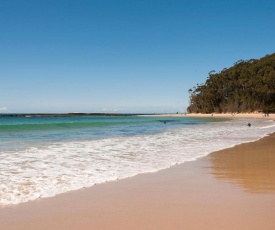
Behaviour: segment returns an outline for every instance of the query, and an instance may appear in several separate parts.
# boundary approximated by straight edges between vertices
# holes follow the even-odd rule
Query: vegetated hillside
[[[246,61],[241,60],[235,63],[233,67],[225,69],[218,73],[211,71],[205,83],[189,89],[190,97],[190,104],[186,111],[193,113],[210,113],[217,112],[215,113],[232,112],[252,112],[256,111],[268,113],[271,112],[275,112],[275,53],[267,55],[259,60],[253,59]]]

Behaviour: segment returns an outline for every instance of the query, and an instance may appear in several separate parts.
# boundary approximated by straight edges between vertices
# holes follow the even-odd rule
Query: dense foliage
[[[268,113],[271,112],[275,112],[275,52],[274,54],[268,55],[258,60],[253,59],[246,61],[241,60],[235,63],[233,67],[225,69],[218,73],[211,71],[205,83],[197,86],[189,90],[190,96],[190,106],[187,108],[188,112],[197,113],[210,113],[217,112],[215,113],[229,112],[233,113],[238,112],[252,112],[256,111]]]

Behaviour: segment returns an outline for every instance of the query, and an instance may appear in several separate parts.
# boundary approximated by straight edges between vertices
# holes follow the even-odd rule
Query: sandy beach
[[[175,113],[171,114],[167,114],[151,115],[148,116],[163,116],[180,117],[184,116],[189,117],[202,117],[227,118],[250,118],[271,119],[275,119],[275,115],[274,113],[266,115],[267,114],[259,113],[214,113],[210,114],[194,113]]]
[[[0,208],[0,230],[35,230],[54,229],[58,230],[83,229],[128,229],[161,229],[209,229],[213,230],[246,229],[252,230],[275,229],[275,133],[255,142],[242,144],[232,148],[213,153],[196,161],[184,163],[156,173],[143,174],[130,178],[98,185],[93,187],[63,194],[50,198],[46,198],[13,206]]]
[[[274,43],[275,1],[181,1],[131,1],[127,0],[113,1],[88,0],[82,1],[48,1],[0,0],[0,68],[1,84],[0,99],[0,230],[275,230],[275,58]]]

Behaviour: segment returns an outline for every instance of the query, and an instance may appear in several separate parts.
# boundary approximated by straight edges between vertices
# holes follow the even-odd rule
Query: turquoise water
[[[45,197],[50,197],[62,193],[91,186],[97,184],[133,176],[142,173],[149,173],[170,167],[177,164],[198,159],[214,151],[230,147],[242,143],[256,140],[271,132],[275,132],[275,122],[270,120],[254,119],[229,119],[174,117],[141,117],[127,116],[125,117],[0,117],[0,206],[17,204]],[[252,126],[248,127],[249,122]]]
[[[126,116],[116,117],[118,116],[108,117],[96,116],[86,117],[81,116],[77,117],[0,117],[0,151],[17,150],[33,146],[46,145],[53,142],[63,142],[77,140],[84,140],[99,139],[117,136],[147,135],[165,131],[165,130],[177,127],[181,127],[187,125],[202,124],[215,121],[220,121],[222,120],[203,119],[183,117],[176,118],[156,117],[148,117]]]

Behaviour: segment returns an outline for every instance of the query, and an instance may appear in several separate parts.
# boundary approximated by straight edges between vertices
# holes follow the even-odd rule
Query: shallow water
[[[0,118],[0,205],[10,205],[37,199],[37,198],[53,196],[65,192],[91,186],[97,183],[125,178],[141,173],[154,172],[161,169],[167,168],[175,164],[197,159],[214,151],[233,146],[240,143],[254,141],[275,130],[275,121],[256,119],[232,119],[173,117],[54,117],[15,117],[13,118]],[[246,126],[250,122],[252,127]]]

